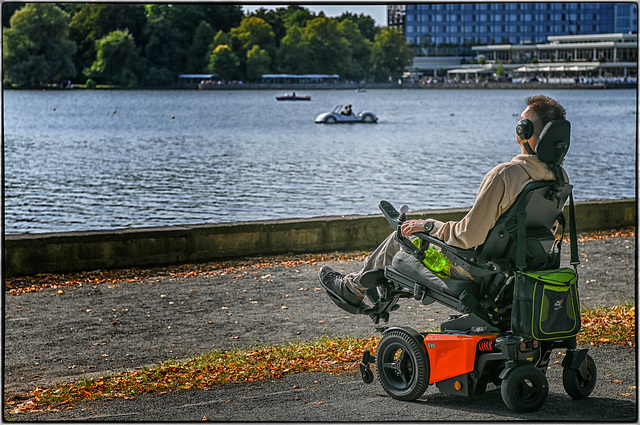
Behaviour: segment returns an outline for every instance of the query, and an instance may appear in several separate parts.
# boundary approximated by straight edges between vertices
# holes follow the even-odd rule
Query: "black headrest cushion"
[[[543,129],[540,135],[536,148],[538,158],[544,163],[552,165],[560,165],[562,162],[569,148],[570,142],[570,138],[571,126],[570,122],[564,119],[560,119],[549,122]]]

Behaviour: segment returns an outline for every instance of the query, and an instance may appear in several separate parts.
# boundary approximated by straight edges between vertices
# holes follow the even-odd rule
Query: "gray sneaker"
[[[344,276],[327,266],[323,266],[318,273],[320,283],[327,292],[334,303],[344,310],[354,314],[361,313],[361,306],[363,298],[358,296],[349,290],[344,281]]]

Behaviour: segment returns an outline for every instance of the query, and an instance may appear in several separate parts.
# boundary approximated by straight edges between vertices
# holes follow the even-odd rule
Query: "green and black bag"
[[[512,330],[518,335],[539,340],[547,340],[564,339],[576,335],[581,329],[580,307],[577,286],[578,277],[576,271],[570,268],[563,268],[554,270],[518,273],[516,280],[512,314]]]
[[[570,219],[571,264],[573,268],[562,268],[540,271],[524,271],[524,254],[520,252],[519,270],[516,274],[511,321],[512,330],[515,334],[540,340],[550,340],[563,339],[575,336],[581,329],[580,306],[577,286],[578,280],[577,265],[579,265],[573,196],[571,192],[569,205]]]

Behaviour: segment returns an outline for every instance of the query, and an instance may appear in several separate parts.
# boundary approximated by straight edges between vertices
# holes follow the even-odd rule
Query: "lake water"
[[[377,202],[383,198],[396,205],[407,203],[414,209],[472,206],[482,176],[497,164],[511,159],[520,152],[515,141],[515,126],[532,90],[370,90],[362,94],[349,90],[308,91],[311,102],[276,102],[277,91],[4,91],[4,173],[5,231],[9,233],[32,233],[337,215],[378,213]],[[556,98],[568,111],[567,117],[572,123],[572,144],[565,163],[577,201],[636,197],[636,90],[551,90],[539,92]],[[355,111],[371,110],[380,117],[377,125],[315,125],[315,116],[342,103],[352,103]]]

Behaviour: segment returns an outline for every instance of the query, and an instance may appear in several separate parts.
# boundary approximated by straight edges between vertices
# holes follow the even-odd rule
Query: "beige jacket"
[[[529,182],[541,180],[553,180],[554,176],[550,169],[534,155],[521,155],[515,157],[509,162],[498,165],[487,174],[481,184],[474,205],[462,220],[445,222],[434,220],[434,228],[429,234],[453,246],[465,249],[474,247],[483,243],[499,217],[505,211],[512,205],[518,195]],[[566,174],[563,169],[564,178],[568,181]]]

